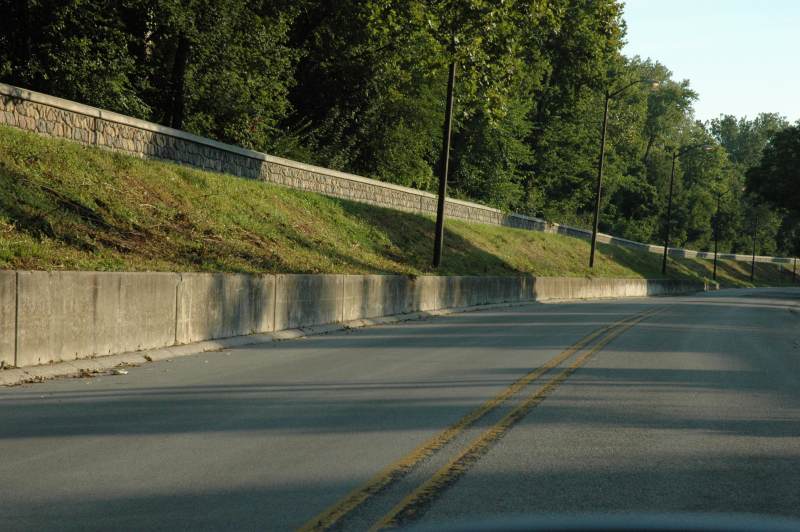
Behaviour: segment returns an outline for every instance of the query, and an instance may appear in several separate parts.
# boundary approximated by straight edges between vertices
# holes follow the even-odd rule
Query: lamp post
[[[716,281],[717,266],[718,254],[719,219],[719,215],[721,199],[722,193],[717,192],[717,202],[715,215],[714,220],[714,253],[713,268],[712,279]]]
[[[721,199],[728,194],[733,192],[735,190],[729,187],[727,190],[723,191],[716,190],[717,201],[716,210],[714,218],[714,254],[712,280],[716,280],[718,256],[719,219],[721,207]],[[746,190],[744,186],[740,189],[743,193]]]
[[[438,268],[441,262],[442,254],[444,226],[445,205],[448,173],[449,169],[449,161],[452,126],[452,118],[456,69],[456,64],[454,59],[450,65],[449,70],[447,100],[444,127],[444,134],[441,161],[441,171],[439,181],[437,208],[437,217],[436,221],[433,263],[433,268]]]
[[[666,275],[668,251],[669,247],[673,197],[675,171],[676,161],[680,156],[695,150],[701,149],[705,151],[712,151],[716,147],[708,144],[696,144],[677,149],[673,149],[672,154],[672,161],[669,188],[667,215],[665,229],[665,238],[662,265],[662,275]]]
[[[713,270],[712,279],[716,280],[718,254],[719,221],[719,217],[721,204],[721,198],[730,192],[730,189],[724,192],[717,192],[717,200],[716,211],[714,219],[714,253]]]
[[[605,145],[606,141],[608,118],[609,105],[611,100],[622,93],[629,88],[637,84],[646,83],[650,84],[653,89],[657,89],[659,85],[659,81],[648,79],[642,79],[633,81],[613,92],[606,90],[604,104],[604,112],[601,133],[600,153],[599,157],[597,178],[595,190],[595,205],[593,219],[593,225],[589,263],[589,267],[593,269],[599,221],[604,163]]]
[[[757,236],[758,220],[758,214],[756,213],[754,218],[753,235],[753,246],[751,268],[751,272],[750,279],[751,283],[754,282],[755,261],[756,251]]]

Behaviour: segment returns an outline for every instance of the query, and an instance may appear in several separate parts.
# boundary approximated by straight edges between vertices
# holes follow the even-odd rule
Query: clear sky
[[[626,0],[624,14],[628,29],[624,54],[657,60],[673,72],[673,80],[690,79],[690,86],[700,94],[695,109],[697,119],[706,120],[724,113],[753,118],[760,112],[777,112],[792,121],[800,120],[800,0]]]

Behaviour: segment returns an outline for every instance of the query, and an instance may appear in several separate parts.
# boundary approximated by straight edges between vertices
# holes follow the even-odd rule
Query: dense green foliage
[[[778,130],[769,140],[758,163],[750,168],[747,173],[747,184],[758,196],[763,197],[785,213],[780,221],[781,225],[777,234],[780,244],[794,253],[800,253],[800,124]],[[769,213],[774,217],[774,211]]]
[[[722,251],[749,252],[755,228],[758,253],[787,254],[800,252],[797,205],[797,184],[791,178],[792,128],[779,116],[765,113],[751,120],[726,115],[704,124],[694,120],[692,105],[697,96],[686,80],[674,80],[670,71],[657,61],[622,56],[625,31],[620,0],[335,0],[0,0],[0,80],[129,114],[264,151],[431,191],[435,190],[438,173],[448,64],[458,65],[450,193],[505,209],[587,227],[591,218],[604,95],[637,80],[660,80],[659,89],[637,83],[611,101],[601,230],[642,241],[663,241],[670,175],[677,150],[671,244],[705,250],[713,248],[715,221]],[[688,146],[714,144],[715,151],[682,150]]]

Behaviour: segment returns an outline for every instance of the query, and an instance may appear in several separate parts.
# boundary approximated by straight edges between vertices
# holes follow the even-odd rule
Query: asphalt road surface
[[[66,379],[0,389],[0,530],[127,529],[323,529],[352,530],[449,522],[518,514],[574,514],[580,512],[742,512],[800,518],[800,288],[727,291],[684,297],[532,305],[481,311],[202,354],[130,368],[127,375]]]

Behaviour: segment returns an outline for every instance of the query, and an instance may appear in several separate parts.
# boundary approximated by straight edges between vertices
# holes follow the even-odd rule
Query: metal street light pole
[[[674,180],[676,160],[679,154],[679,150],[673,151],[672,159],[672,163],[669,188],[668,204],[667,217],[665,231],[665,238],[662,263],[662,275],[666,274],[668,250],[669,246],[670,236],[672,203],[673,199]]]
[[[714,223],[714,253],[713,270],[712,279],[716,281],[717,265],[718,255],[719,217],[720,208],[722,193],[718,192],[717,195],[717,203],[715,216]]]
[[[606,91],[602,129],[600,151],[597,180],[595,190],[595,205],[593,221],[593,229],[591,241],[591,245],[589,267],[593,268],[599,222],[599,216],[601,200],[602,179],[603,175],[604,159],[608,115],[610,99],[610,95]]]
[[[716,211],[714,219],[714,253],[713,270],[712,279],[716,280],[718,253],[719,222],[719,219],[721,207],[721,198],[732,191],[729,189],[723,192],[717,190],[717,200]]]
[[[446,111],[444,126],[444,134],[441,158],[441,169],[438,192],[437,213],[434,248],[433,267],[438,268],[441,263],[443,243],[445,205],[447,185],[452,127],[452,117],[454,94],[454,88],[456,72],[456,65],[455,60],[450,64],[449,72]]]
[[[642,83],[649,83],[655,90],[659,85],[659,81],[647,79],[645,80],[636,80],[613,92],[606,91],[605,95],[603,120],[601,133],[600,154],[598,164],[597,182],[595,188],[595,201],[593,219],[593,224],[589,262],[589,267],[593,269],[599,223],[599,219],[601,203],[602,183],[604,164],[605,149],[607,130],[609,106],[612,99],[621,94],[626,90],[634,85]]]
[[[758,222],[758,214],[756,214],[754,219],[753,236],[753,250],[752,255],[751,270],[750,281],[754,282],[755,259],[756,253],[757,232]]]
[[[674,149],[672,155],[672,162],[670,178],[667,215],[665,231],[665,238],[662,265],[662,275],[666,275],[667,266],[668,252],[670,241],[670,235],[674,185],[675,169],[677,157],[697,149],[702,149],[706,151],[710,151],[716,148],[712,145],[706,144],[694,144],[678,149]]]

